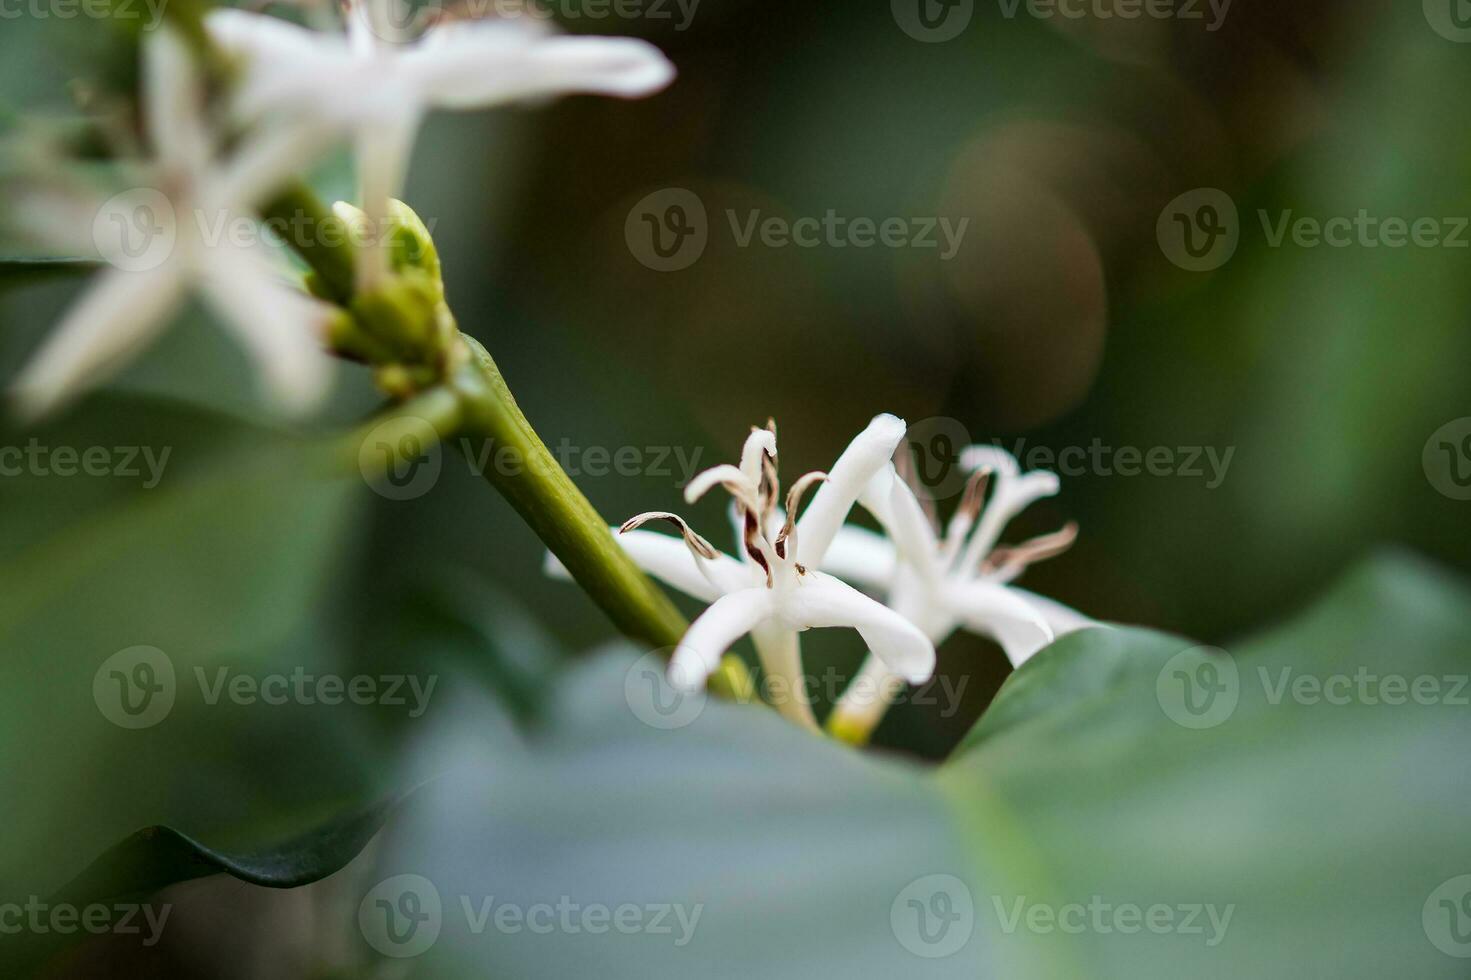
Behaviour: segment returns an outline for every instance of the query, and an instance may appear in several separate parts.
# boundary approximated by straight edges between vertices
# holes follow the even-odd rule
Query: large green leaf
[[[566,687],[552,735],[517,759],[436,787],[397,825],[358,913],[368,940],[391,953],[418,953],[416,976],[674,976],[1138,977],[1463,976],[1463,964],[1437,947],[1453,940],[1441,885],[1471,870],[1464,814],[1471,792],[1468,709],[1444,700],[1437,704],[1316,704],[1289,694],[1272,703],[1280,670],[1323,678],[1365,670],[1380,676],[1465,677],[1471,645],[1471,598],[1464,587],[1408,560],[1391,558],[1357,571],[1307,616],[1234,649],[1236,708],[1208,728],[1172,700],[1178,672],[1205,679],[1189,642],[1139,630],[1093,630],[1064,639],[1016,674],[958,756],[937,770],[846,749],[799,733],[770,713],[712,702],[684,729],[666,732],[641,723],[625,705],[630,658],[606,658],[581,670]],[[622,906],[641,932],[595,932],[582,925]],[[650,905],[701,913],[689,934],[672,912],[654,931]]]
[[[1461,976],[1465,965],[1441,951],[1436,941],[1471,954],[1471,945],[1453,943],[1438,887],[1471,871],[1471,841],[1463,818],[1471,795],[1471,759],[1464,750],[1471,732],[1471,599],[1464,588],[1407,559],[1391,558],[1358,570],[1306,616],[1222,654],[1180,653],[1185,644],[1156,636],[1092,632],[1067,639],[1013,677],[941,780],[966,812],[964,830],[979,853],[996,847],[994,814],[1008,814],[1043,874],[1002,892],[1003,899],[1057,906],[1102,898],[1115,904],[1206,904],[1235,909],[1223,941],[1211,948],[1195,934],[1047,933],[1030,939],[1106,976]]]
[[[0,710],[9,734],[0,751],[7,838],[0,855],[0,882],[6,897],[48,894],[107,846],[143,826],[166,821],[193,831],[221,828],[306,810],[308,799],[338,799],[356,790],[344,718],[288,707],[254,711],[202,696],[194,678],[226,668],[236,674],[319,669],[336,650],[304,623],[319,606],[339,560],[352,505],[368,494],[330,448],[176,406],[101,397],[64,421],[32,432],[3,434],[0,444],[38,453],[0,483]],[[171,665],[177,684],[173,707],[150,727],[120,728],[104,709],[116,657],[137,648],[151,648]],[[108,462],[102,475],[89,475],[56,455],[62,449],[79,456],[97,449]],[[159,464],[151,472],[138,449],[144,445]],[[312,762],[324,752],[336,756],[330,767]]]
[[[50,907],[67,906],[80,909],[144,900],[166,886],[215,874],[227,874],[246,882],[273,888],[293,888],[310,884],[340,869],[353,859],[379,830],[394,801],[387,801],[346,813],[285,842],[252,849],[226,850],[212,848],[170,827],[150,827],[133,834],[104,853],[83,872],[47,900]],[[25,932],[0,944],[0,967],[21,975],[80,937],[77,933]]]

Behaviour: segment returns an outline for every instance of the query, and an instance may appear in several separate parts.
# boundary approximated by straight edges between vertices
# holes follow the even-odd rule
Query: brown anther
[[[714,560],[719,554],[708,541],[692,530],[682,518],[672,513],[664,512],[650,512],[632,517],[620,527],[619,533],[623,534],[637,529],[646,523],[653,521],[665,521],[673,524],[678,528],[686,543],[697,555],[708,560]]]
[[[768,560],[760,544],[764,541],[764,535],[758,515],[748,509],[743,509],[744,525],[744,543],[747,553],[765,572],[767,588],[772,587],[773,583],[772,571]]]
[[[775,545],[778,555],[784,559],[787,557],[787,539],[794,538],[798,511],[808,490],[812,487],[828,480],[828,474],[818,471],[813,471],[799,478],[789,490],[786,502],[786,517],[784,525],[778,535]]]
[[[1047,535],[1043,535],[1018,545],[995,549],[982,565],[982,574],[990,574],[1002,570],[1023,569],[1032,564],[1055,557],[1067,551],[1077,539],[1080,527],[1074,522],[1070,522],[1060,530]]]

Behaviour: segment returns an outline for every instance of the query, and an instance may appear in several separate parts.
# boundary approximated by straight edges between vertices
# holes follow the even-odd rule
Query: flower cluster
[[[830,474],[810,473],[795,481],[780,507],[775,425],[752,430],[738,464],[713,467],[692,479],[684,491],[691,504],[718,486],[730,492],[737,558],[722,554],[674,514],[659,511],[638,515],[617,529],[624,549],[650,575],[710,606],[694,622],[671,657],[670,682],[685,691],[703,684],[735,641],[750,634],[764,671],[792,693],[776,707],[804,727],[817,727],[802,681],[799,633],[815,627],[847,627],[856,630],[870,649],[869,658],[834,710],[828,726],[845,740],[865,741],[902,685],[927,682],[935,668],[935,648],[961,626],[997,640],[1016,666],[1061,635],[1095,623],[1065,606],[1010,586],[1028,565],[1067,550],[1076,536],[1075,525],[1014,547],[997,547],[1005,525],[1028,505],[1059,490],[1054,473],[1021,473],[1014,457],[992,446],[970,446],[958,460],[970,476],[962,503],[943,528],[908,482],[909,458],[900,448],[907,426],[892,414],[876,417],[842,454]],[[846,521],[855,504],[869,511],[883,530],[877,533]],[[674,524],[680,537],[641,529],[656,519]],[[803,498],[817,486],[812,503],[797,517]],[[566,575],[554,558],[548,558],[549,572]]]
[[[258,220],[260,207],[342,138],[352,140],[361,186],[361,209],[341,210],[347,221],[390,230],[419,122],[431,108],[472,109],[530,98],[582,92],[634,98],[659,90],[673,78],[673,67],[657,49],[633,38],[559,37],[534,19],[449,22],[406,33],[394,27],[397,0],[345,0],[342,29],[311,30],[268,15],[225,9],[208,15],[202,32],[186,32],[167,25],[145,36],[141,111],[150,157],[124,165],[135,179],[125,191],[108,199],[78,181],[32,193],[15,207],[22,219],[52,247],[106,258],[112,266],[58,326],[14,385],[17,408],[32,416],[52,411],[110,372],[155,336],[188,294],[197,293],[250,351],[278,404],[303,409],[321,398],[329,381],[330,326],[338,310],[307,295],[280,256],[257,236],[249,244],[218,232],[239,219]],[[358,295],[382,288],[393,273],[390,236],[382,235],[356,256],[355,285]]]

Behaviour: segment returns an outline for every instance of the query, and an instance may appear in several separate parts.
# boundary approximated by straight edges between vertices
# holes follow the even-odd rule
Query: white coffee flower
[[[198,294],[251,354],[275,400],[295,411],[312,405],[326,391],[332,363],[322,350],[329,309],[292,287],[256,234],[241,240],[234,228],[254,228],[252,207],[308,162],[323,145],[320,136],[298,127],[271,126],[246,134],[224,160],[205,117],[203,84],[186,44],[169,28],[150,33],[144,47],[143,122],[154,157],[141,170],[145,184],[103,201],[89,190],[39,191],[19,201],[23,223],[57,246],[100,255],[111,264],[67,315],[17,380],[12,393],[22,414],[32,417],[51,411],[107,375],[160,332],[191,290]]]
[[[1043,470],[1022,474],[1015,458],[995,446],[971,446],[961,456],[960,465],[972,475],[961,503],[943,532],[895,466],[887,467],[873,478],[860,500],[884,527],[883,535],[848,524],[839,532],[821,567],[859,586],[885,596],[888,604],[922,629],[937,646],[960,628],[996,639],[1016,667],[1062,634],[1097,624],[1068,607],[1009,585],[1031,564],[1064,552],[1076,539],[1076,525],[1013,547],[996,547],[1005,526],[1032,502],[1059,492],[1057,475]],[[835,709],[834,730],[871,731],[904,681],[871,657]],[[987,484],[994,479],[995,487],[986,503]]]
[[[586,92],[635,99],[667,86],[675,69],[658,49],[640,39],[560,36],[531,19],[444,22],[419,33],[396,25],[397,0],[349,0],[345,7],[346,34],[311,31],[273,17],[236,10],[220,10],[208,16],[208,28],[226,50],[242,56],[247,70],[238,108],[248,119],[280,113],[312,116],[327,125],[350,131],[355,142],[363,207],[372,228],[384,228],[389,200],[400,196],[417,131],[425,114],[433,108],[468,109],[485,108],[537,97]],[[359,288],[373,286],[387,271],[382,249],[368,249],[359,265]]]
[[[817,568],[862,490],[887,463],[906,429],[902,420],[886,415],[877,417],[846,449],[829,474],[811,473],[799,479],[787,493],[785,515],[779,507],[775,428],[755,429],[745,444],[739,465],[719,465],[699,475],[686,487],[685,498],[692,503],[716,486],[723,486],[733,497],[739,532],[739,559],[718,552],[676,515],[660,512],[639,515],[620,528],[620,541],[633,559],[651,575],[711,605],[694,622],[674,652],[670,669],[671,683],[686,690],[699,687],[718,666],[725,652],[743,635],[751,635],[768,677],[779,679],[792,694],[776,705],[790,718],[807,727],[816,728],[802,678],[799,633],[812,628],[845,627],[856,629],[885,668],[915,684],[931,677],[935,662],[934,645],[909,621],[877,601]],[[681,531],[682,539],[638,529],[642,524],[657,520],[669,520]],[[818,488],[807,511],[794,521],[806,492]]]

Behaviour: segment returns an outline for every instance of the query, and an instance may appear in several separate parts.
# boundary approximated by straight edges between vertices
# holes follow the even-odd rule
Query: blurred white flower
[[[811,473],[796,481],[787,495],[785,513],[780,509],[774,428],[754,429],[744,447],[739,465],[719,465],[697,476],[686,488],[685,497],[691,504],[717,485],[732,493],[738,527],[740,559],[721,554],[674,514],[657,512],[635,516],[620,529],[620,543],[641,568],[670,585],[712,605],[692,624],[673,654],[670,669],[671,684],[686,690],[702,686],[735,640],[750,633],[768,677],[787,688],[774,698],[781,713],[808,728],[817,729],[802,678],[799,633],[811,628],[846,627],[856,629],[885,668],[915,684],[931,677],[935,662],[934,646],[917,627],[888,607],[817,568],[862,490],[888,462],[906,427],[900,418],[879,415],[847,448],[829,474]],[[678,526],[683,539],[638,529],[641,524],[664,519]],[[815,486],[819,489],[805,513],[794,521],[804,495]],[[551,572],[566,575],[554,559],[548,562]]]
[[[15,383],[12,392],[18,411],[31,418],[53,410],[108,374],[160,332],[191,289],[196,290],[253,357],[274,399],[289,409],[300,410],[314,403],[325,391],[332,363],[322,350],[328,309],[290,285],[257,235],[234,235],[241,221],[253,229],[252,206],[307,163],[322,144],[318,135],[296,127],[271,127],[240,140],[228,161],[221,160],[204,114],[204,87],[184,41],[167,28],[150,33],[143,49],[143,120],[154,157],[143,166],[143,185],[104,201],[89,190],[38,191],[17,201],[23,223],[58,247],[101,255],[110,265],[65,317]]]
[[[406,7],[398,0],[347,0],[346,35],[311,31],[269,16],[225,9],[209,15],[208,29],[225,49],[242,57],[247,69],[239,107],[248,119],[275,113],[303,113],[352,133],[356,146],[363,209],[375,229],[383,227],[389,200],[400,195],[417,131],[423,116],[432,108],[465,109],[484,108],[541,96],[587,92],[634,99],[664,88],[674,77],[674,67],[655,46],[633,38],[558,36],[530,19],[445,22],[420,33],[398,26]],[[372,286],[388,271],[382,249],[370,249],[359,265],[359,288]]]
[[[937,646],[960,627],[996,639],[1016,667],[1062,634],[1097,624],[1065,606],[1009,585],[1030,565],[1069,549],[1078,534],[1075,524],[1014,547],[996,547],[1005,526],[1032,502],[1058,493],[1058,476],[1045,470],[1022,474],[1014,457],[995,446],[971,446],[963,452],[959,463],[971,475],[963,500],[943,533],[896,466],[888,466],[872,479],[859,500],[882,524],[884,535],[848,524],[838,534],[821,567],[859,586],[885,595],[890,606],[921,628]],[[870,732],[904,682],[879,661],[870,657],[835,709],[832,728]],[[996,483],[988,502],[984,501],[988,482]],[[908,457],[900,456],[901,465],[907,467]]]

